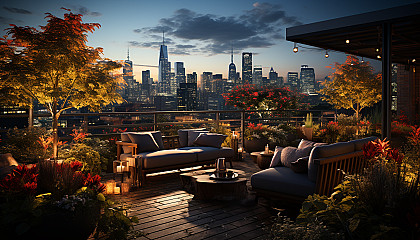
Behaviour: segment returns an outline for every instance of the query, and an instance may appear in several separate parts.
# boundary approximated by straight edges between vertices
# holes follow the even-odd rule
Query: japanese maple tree
[[[86,107],[94,111],[100,111],[101,106],[122,101],[121,97],[116,91],[120,78],[113,76],[112,72],[121,67],[118,63],[101,57],[102,48],[95,48],[87,46],[87,33],[91,33],[101,25],[97,23],[83,23],[81,14],[73,14],[69,9],[63,9],[69,12],[64,14],[64,18],[60,18],[46,12],[47,24],[39,29],[27,26],[23,27],[11,25],[6,36],[0,40],[0,51],[2,55],[0,59],[0,75],[1,79],[0,86],[2,101],[10,104],[31,107],[33,100],[43,105],[50,112],[52,119],[53,141],[53,157],[57,158],[58,154],[57,150],[58,138],[57,130],[59,117],[66,109]]]

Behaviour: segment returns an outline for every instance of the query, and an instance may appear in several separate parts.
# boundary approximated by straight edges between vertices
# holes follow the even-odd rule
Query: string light
[[[378,59],[381,59],[381,55],[379,53],[377,56]]]
[[[325,58],[328,58],[329,56],[328,51],[326,49]]]
[[[362,56],[361,62],[364,63],[364,58]]]
[[[415,61],[416,63],[416,59],[412,59],[413,64]]]
[[[347,38],[345,42],[347,43],[345,44],[347,44],[351,43],[350,42],[349,38],[348,40]]]
[[[296,53],[298,52],[298,48],[295,42],[294,45],[293,52]]]

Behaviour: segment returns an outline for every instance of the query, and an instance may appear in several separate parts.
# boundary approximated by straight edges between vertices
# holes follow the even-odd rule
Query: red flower
[[[403,155],[399,153],[398,149],[391,149],[387,152],[388,156],[386,156],[390,159],[393,159],[397,164],[401,164],[404,156]]]
[[[83,167],[83,163],[82,163],[78,161],[73,161],[72,163],[71,161],[70,168],[74,171],[80,171],[82,168]]]
[[[376,146],[373,142],[374,141],[371,141],[363,145],[362,150],[363,150],[363,154],[365,158],[366,159],[370,160],[376,157],[377,157],[378,153]]]

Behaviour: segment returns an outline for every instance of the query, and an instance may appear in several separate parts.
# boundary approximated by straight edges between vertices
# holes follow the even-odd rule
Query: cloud
[[[282,33],[285,26],[298,25],[302,23],[294,16],[290,16],[277,4],[255,2],[250,10],[244,11],[240,16],[220,16],[209,14],[201,14],[185,8],[176,10],[173,15],[167,18],[162,18],[156,26],[139,29],[133,31],[141,34],[145,37],[155,39],[157,34],[161,35],[163,31],[167,36],[171,36],[176,42],[181,41],[184,43],[187,41],[193,41],[190,49],[194,49],[209,54],[217,54],[230,52],[232,44],[236,50],[243,50],[249,48],[264,48],[269,47],[284,39]],[[178,44],[180,49],[184,44]],[[189,49],[188,46],[182,49]]]
[[[29,11],[24,9],[18,8],[11,8],[4,6],[3,5],[3,9],[7,10],[8,11],[13,13],[24,14],[31,14],[33,13]]]
[[[193,45],[186,45],[178,44],[174,47],[178,48],[187,49],[191,48],[195,48],[197,46]]]
[[[12,24],[23,23],[23,21],[22,20],[18,20],[16,19],[4,17],[0,16],[0,24]]]
[[[69,6],[70,9],[79,14],[83,14],[81,15],[85,16],[98,17],[103,15],[100,12],[92,11],[91,11],[87,8],[83,6],[77,5],[79,6],[70,5],[72,6]]]

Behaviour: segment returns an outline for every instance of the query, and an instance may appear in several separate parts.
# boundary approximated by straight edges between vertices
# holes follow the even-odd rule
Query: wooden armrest
[[[118,141],[116,141],[117,146],[118,145],[125,146],[132,146],[137,147],[137,144],[133,143]]]
[[[356,157],[363,155],[363,151],[355,151],[357,152],[353,152],[339,155],[325,158],[318,159],[314,159],[314,163],[318,165],[323,165],[341,161],[345,159]]]

